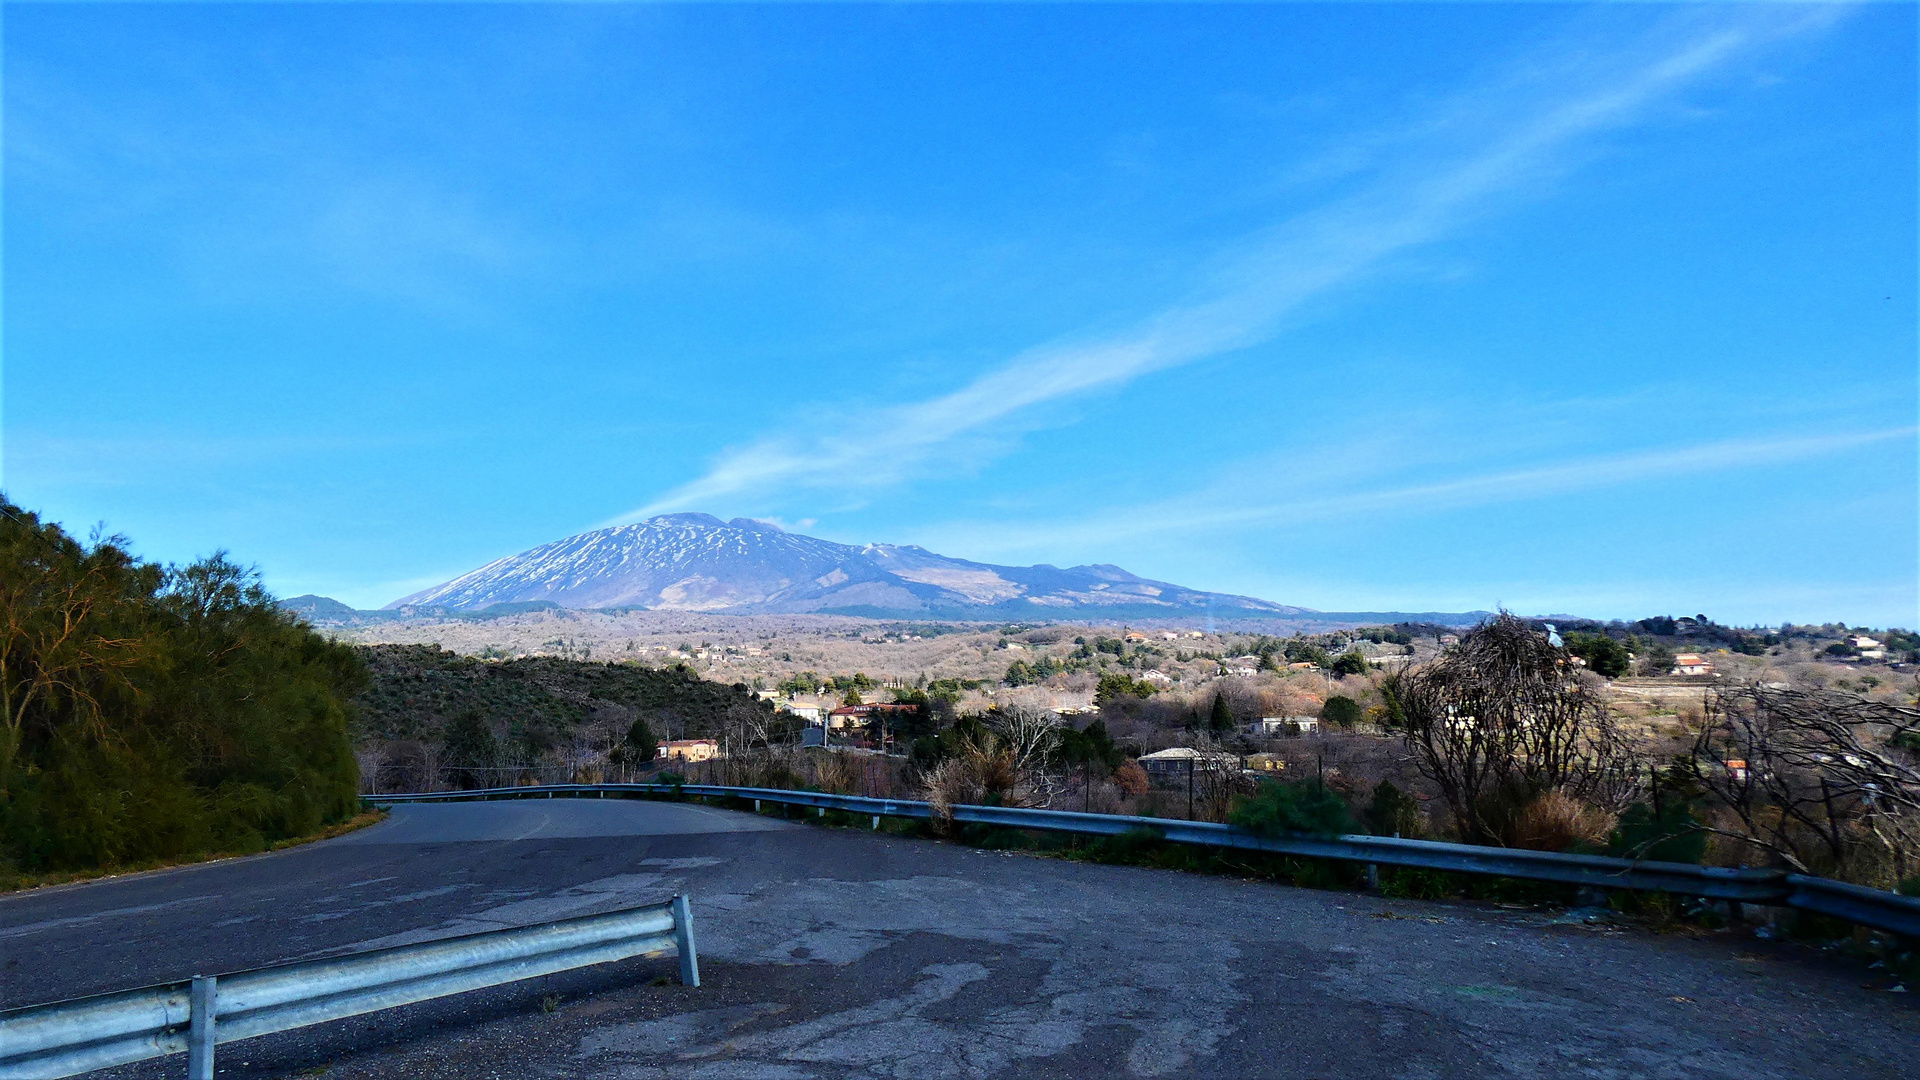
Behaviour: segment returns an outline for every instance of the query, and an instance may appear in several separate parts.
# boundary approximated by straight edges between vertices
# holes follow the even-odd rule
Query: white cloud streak
[[[1208,491],[1054,523],[955,525],[933,529],[920,542],[954,546],[981,559],[999,552],[1070,549],[1140,537],[1216,532],[1226,527],[1255,525],[1282,527],[1374,515],[1426,513],[1551,497],[1655,479],[1777,465],[1828,456],[1886,441],[1915,440],[1920,428],[1904,427],[1870,432],[1721,440],[1688,446],[1593,457],[1432,482],[1390,486],[1326,497],[1249,503],[1245,489]]]
[[[1337,289],[1356,285],[1399,255],[1446,237],[1498,204],[1567,169],[1585,140],[1632,123],[1659,102],[1763,44],[1825,25],[1839,16],[1833,8],[1786,9],[1732,8],[1676,18],[1633,47],[1604,55],[1572,48],[1565,57],[1536,58],[1528,71],[1460,96],[1421,131],[1405,137],[1370,185],[1253,237],[1219,276],[1213,289],[1103,338],[1052,343],[1027,350],[954,391],[925,400],[872,411],[856,434],[781,433],[721,452],[703,475],[606,524],[620,523],[671,510],[715,506],[798,490],[868,492],[947,466],[990,428],[1035,424],[1038,407],[1124,386],[1142,376],[1258,344],[1278,334],[1286,317]]]

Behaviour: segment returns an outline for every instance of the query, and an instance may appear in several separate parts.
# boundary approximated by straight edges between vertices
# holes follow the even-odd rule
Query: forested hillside
[[[186,567],[165,567],[133,557],[123,537],[82,541],[0,499],[0,832],[0,876],[23,871],[109,866],[209,852],[253,852],[276,840],[312,833],[356,811],[358,779],[348,733],[351,699],[364,683],[364,668],[351,647],[330,642],[275,605],[251,572],[219,554]]]
[[[715,734],[731,711],[771,712],[771,705],[755,698],[744,686],[707,682],[685,667],[655,668],[631,664],[580,662],[546,656],[492,662],[445,651],[434,645],[377,645],[359,649],[371,676],[359,698],[358,736],[363,740],[442,742],[447,723],[461,715],[478,714],[511,761],[529,764],[595,728],[597,738],[622,734],[638,719],[664,738]]]

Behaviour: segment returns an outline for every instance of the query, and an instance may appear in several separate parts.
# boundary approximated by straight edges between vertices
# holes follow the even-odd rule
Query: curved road
[[[316,955],[574,915],[688,893],[693,899],[705,987],[663,985],[672,960],[613,965],[221,1048],[221,1077],[572,1077],[796,1080],[853,1077],[1669,1077],[1686,1080],[1920,1076],[1920,997],[1873,990],[1859,962],[1728,934],[1699,937],[1591,927],[1541,914],[1473,905],[1420,903],[1167,872],[1010,855],[853,830],[829,830],[688,804],[565,800],[400,806],[386,822],[346,837],[275,854],[0,897],[0,1005],[11,1006]],[[181,1059],[115,1071],[124,1076],[177,1076]]]

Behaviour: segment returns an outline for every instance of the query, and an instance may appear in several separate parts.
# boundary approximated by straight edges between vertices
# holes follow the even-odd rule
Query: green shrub
[[[1621,815],[1606,852],[1617,857],[1698,864],[1705,854],[1707,839],[1699,809],[1705,793],[1688,765],[1677,764],[1654,774],[1654,800],[1632,805]]]
[[[1370,670],[1370,665],[1364,655],[1356,650],[1345,653],[1331,662],[1330,670],[1336,674],[1343,675],[1366,675]]]
[[[1093,841],[1083,849],[1085,856],[1094,861],[1127,865],[1147,865],[1152,863],[1161,849],[1168,845],[1163,836],[1156,830],[1148,828],[1134,828],[1116,836],[1102,837]]]
[[[1441,900],[1461,895],[1465,890],[1460,876],[1444,872],[1415,868],[1382,868],[1380,875],[1380,888],[1383,895],[1398,899]]]
[[[1608,847],[1608,854],[1625,858],[1698,864],[1704,857],[1708,835],[1700,829],[1700,823],[1686,806],[1664,805],[1657,817],[1651,805],[1636,803],[1622,814]]]
[[[1295,783],[1264,780],[1255,794],[1238,799],[1230,815],[1231,823],[1266,837],[1300,834],[1331,836],[1355,832],[1357,828],[1346,802],[1318,781]]]
[[[1351,727],[1360,720],[1363,714],[1360,706],[1354,699],[1341,695],[1334,695],[1327,699],[1321,710],[1321,719],[1327,723],[1341,727]]]
[[[1403,792],[1391,782],[1383,780],[1374,788],[1371,801],[1365,812],[1365,823],[1368,831],[1377,836],[1397,836],[1405,838],[1418,838],[1421,832],[1417,801]]]

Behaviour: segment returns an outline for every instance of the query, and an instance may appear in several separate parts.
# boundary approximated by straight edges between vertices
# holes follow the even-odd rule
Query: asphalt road
[[[1858,960],[1740,935],[1658,935],[1479,905],[1406,902],[1213,877],[1010,855],[854,830],[829,830],[688,804],[566,800],[398,807],[388,821],[350,836],[271,855],[0,897],[0,1005],[11,1006],[250,966],[652,902],[682,891],[692,896],[705,986],[674,986],[672,960],[635,960],[221,1048],[223,1077],[585,1077],[716,1080],[870,1077],[1589,1077],[1720,1078],[1920,1076],[1920,994],[1886,994]],[[128,1077],[179,1075],[179,1058],[114,1071]]]

